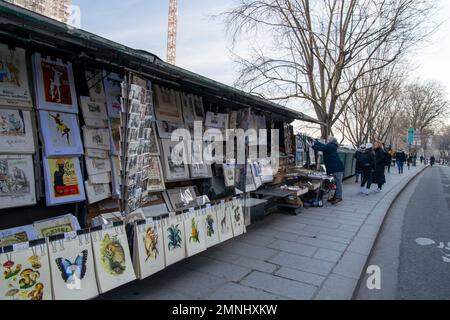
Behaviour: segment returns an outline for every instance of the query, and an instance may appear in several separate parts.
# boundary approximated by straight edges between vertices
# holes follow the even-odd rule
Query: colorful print
[[[50,170],[52,174],[51,181],[54,194],[55,198],[71,197],[80,195],[79,179],[76,168],[74,158],[62,158],[58,159],[48,159]]]
[[[107,233],[100,244],[101,261],[104,268],[109,274],[114,276],[118,276],[124,273],[126,269],[125,253],[123,248],[116,236],[111,236]]]
[[[41,62],[41,65],[44,82],[44,87],[45,101],[53,103],[68,105],[72,105],[71,86],[70,88],[69,73],[67,67],[64,65],[60,65],[53,63],[45,62]]]
[[[198,223],[197,223],[195,218],[192,218],[191,225],[191,235],[189,239],[190,242],[199,243],[200,243],[199,236]]]
[[[208,237],[212,237],[215,233],[214,225],[215,223],[213,216],[210,214],[208,214],[206,218],[207,226],[207,235]]]
[[[86,266],[88,254],[88,250],[83,250],[80,255],[77,256],[74,263],[66,259],[60,258],[56,258],[55,262],[61,272],[61,276],[67,286],[68,290],[81,290],[81,280],[85,278],[86,272]]]
[[[63,119],[61,118],[61,114],[57,113],[58,114],[53,114],[49,112],[48,115],[54,120],[56,127],[57,132],[61,135],[62,139],[63,138],[65,137],[67,141],[67,145],[70,145],[70,134],[71,130],[67,125]]]
[[[174,225],[172,224],[167,230],[169,234],[168,235],[168,247],[169,251],[175,250],[177,248],[181,248],[182,242],[181,234],[181,230],[179,229],[179,225]]]
[[[147,255],[146,262],[150,259],[155,260],[156,260],[159,254],[158,246],[158,242],[159,236],[157,231],[155,227],[153,226],[149,226],[143,238],[145,250]]]

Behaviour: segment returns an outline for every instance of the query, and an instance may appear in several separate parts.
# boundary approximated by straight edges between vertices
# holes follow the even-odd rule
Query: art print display
[[[207,127],[221,129],[226,129],[228,128],[229,120],[229,115],[227,114],[215,113],[211,112],[207,112],[205,122],[205,126]]]
[[[66,203],[85,201],[85,193],[83,184],[83,180],[79,160],[78,158],[58,158],[52,159],[44,158],[43,160],[44,166],[46,198],[47,207]]]
[[[47,219],[39,221],[33,223],[33,227],[35,230],[39,238],[46,238],[58,235],[80,230],[80,226],[78,221],[76,217],[71,214],[61,216]]]
[[[159,157],[160,156],[150,156],[149,159],[149,165],[146,169],[148,182],[147,183],[147,191],[152,192],[162,191],[165,190],[165,187],[163,175],[161,164]]]
[[[104,76],[104,88],[106,97],[107,107],[107,113],[110,118],[119,118],[122,110],[121,104],[122,90],[122,85],[123,79],[117,74],[104,71],[103,78]]]
[[[163,150],[163,159],[165,174],[165,181],[169,182],[172,181],[188,180],[190,176],[189,175],[189,168],[187,164],[188,151],[185,143],[175,142],[164,138],[161,142]]]
[[[183,110],[183,114],[185,122],[203,121],[204,113],[203,101],[201,97],[190,94],[180,93],[181,104]]]
[[[111,189],[109,183],[101,184],[92,184],[88,181],[85,181],[85,185],[86,193],[88,200],[89,204],[93,204],[109,198],[112,196],[111,191]]]
[[[71,61],[66,63],[59,59],[54,60],[50,57],[45,58],[39,53],[35,53],[33,57],[33,65],[37,99],[37,105],[38,109],[48,110],[57,112],[78,113],[77,99]]]
[[[232,222],[231,219],[230,212],[231,211],[227,210],[227,206],[224,202],[213,207],[214,210],[216,211],[218,224],[219,236],[220,242],[223,242],[233,238]]]
[[[0,106],[9,106],[31,108],[32,106],[32,100],[29,88],[29,83],[26,60],[26,53],[24,49],[20,48],[11,48],[5,44],[0,44]]]
[[[186,258],[186,251],[185,236],[183,216],[179,215],[170,217],[162,221],[163,232],[164,242],[164,249],[166,266],[169,266],[178,262]]]
[[[190,168],[191,178],[208,178],[212,176],[212,172],[211,165],[205,163],[203,156],[203,149],[204,143],[200,140],[193,140],[191,146],[191,156],[192,162],[191,160]]]
[[[86,126],[93,128],[108,128],[108,119],[106,110],[106,106],[104,102],[100,102],[92,101],[90,97],[80,97],[80,105],[84,120]]]
[[[202,218],[203,223],[205,232],[205,237],[206,247],[208,248],[212,247],[216,245],[220,242],[219,237],[218,221],[217,216],[216,210],[209,205],[204,209],[202,209],[203,213]]]
[[[23,226],[10,229],[2,230],[0,232],[0,248],[3,247],[10,246],[35,240],[38,238],[35,230],[32,225]]]
[[[50,239],[49,244],[49,252],[52,281],[54,300],[87,300],[97,297],[99,294],[96,277],[90,233],[81,231],[74,234],[66,234],[63,238],[58,240]]]
[[[105,103],[106,101],[106,97],[103,84],[103,71],[97,70],[86,70],[85,75],[86,80],[89,92],[90,99],[93,101],[98,102]]]
[[[232,187],[235,185],[236,165],[233,163],[225,163],[227,164],[223,164],[223,172],[225,184],[226,187]]]
[[[41,110],[39,113],[41,132],[44,140],[45,157],[70,156],[83,155],[83,149],[77,116],[69,113],[56,112]]]
[[[184,221],[186,249],[187,256],[190,257],[195,255],[206,250],[206,238],[204,226],[202,218],[201,211],[195,211],[187,214]]]
[[[104,293],[132,281],[136,279],[131,259],[125,228],[123,225],[114,227],[111,225],[103,226],[102,230],[92,232],[91,237],[93,245],[95,267],[97,276],[98,285],[100,293]]]
[[[155,85],[155,91],[156,104],[154,108],[157,120],[162,121],[166,121],[174,123],[183,123],[183,119],[182,112],[179,99],[179,93],[172,89],[162,87]]]
[[[150,219],[142,223],[135,224],[134,248],[136,248],[134,251],[133,262],[138,278],[142,280],[164,269],[165,267],[164,244],[163,232],[161,222]]]
[[[83,128],[83,132],[84,144],[86,148],[98,149],[105,150],[109,151],[111,149],[110,144],[110,136],[109,129],[94,129],[84,126]]]
[[[12,153],[31,154],[35,152],[35,144],[32,126],[31,113],[28,111],[4,109],[0,109],[0,150],[4,153]]]
[[[109,173],[112,171],[110,159],[106,159],[92,158],[85,157],[86,169],[88,173],[89,176],[93,176],[104,173]]]
[[[109,152],[105,150],[86,148],[85,149],[85,157],[101,159],[108,159],[109,157]]]
[[[180,123],[172,123],[165,121],[158,121],[157,124],[158,129],[159,137],[163,139],[171,139],[172,137],[172,133],[180,129],[185,129],[185,128],[184,124]]]
[[[171,189],[166,191],[173,211],[178,211],[183,210],[187,208],[194,207],[196,206],[197,193],[195,187],[190,186],[192,187],[188,187],[176,189]]]
[[[245,224],[244,213],[242,204],[241,200],[236,199],[228,203],[227,210],[230,211],[233,232],[233,236],[236,237],[245,233],[246,229]]]
[[[0,209],[10,208],[35,205],[36,203],[35,181],[33,160],[32,156],[18,155],[0,155]]]
[[[94,175],[89,176],[89,182],[92,184],[107,184],[111,183],[112,179],[111,177],[111,173],[107,172],[109,173],[102,173]]]
[[[12,301],[17,300],[37,301],[42,300],[52,300],[52,288],[50,270],[47,246],[44,239],[31,247],[27,242],[27,244],[18,248],[8,247],[10,248],[4,248],[0,254],[0,265],[1,269],[0,286],[0,300],[8,300]]]

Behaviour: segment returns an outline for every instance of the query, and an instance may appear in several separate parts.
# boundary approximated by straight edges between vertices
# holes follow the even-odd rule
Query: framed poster
[[[86,169],[89,176],[93,176],[104,173],[108,173],[112,171],[110,159],[109,158],[105,159],[102,159],[85,157]]]
[[[82,128],[83,132],[84,144],[86,148],[98,149],[105,150],[109,151],[111,149],[110,144],[110,134],[109,129],[92,129],[85,126]]]
[[[0,109],[0,150],[4,153],[12,153],[31,154],[35,152],[35,143],[32,129],[31,114],[29,111],[16,110],[4,109]]]
[[[85,181],[85,185],[86,193],[88,200],[89,204],[93,204],[109,198],[111,198],[112,194],[111,193],[111,189],[109,183],[101,184],[92,184],[88,181]]]
[[[205,231],[203,223],[201,211],[194,211],[187,214],[184,221],[185,234],[186,250],[187,256],[190,257],[195,255],[206,250],[206,246]]]
[[[104,71],[103,75],[104,79],[104,88],[106,97],[107,109],[108,116],[111,118],[120,118],[121,110],[122,110],[121,103],[122,89],[121,85],[124,79],[117,74]]]
[[[208,248],[212,247],[220,243],[219,236],[218,223],[217,214],[215,210],[209,205],[204,209],[203,210],[202,208],[203,212],[202,218],[204,226],[205,234],[206,247]]]
[[[89,92],[90,99],[93,101],[98,102],[105,103],[106,101],[106,97],[103,84],[103,71],[99,70],[90,69],[85,71],[85,76]]]
[[[35,240],[38,238],[35,230],[32,225],[23,226],[14,228],[0,231],[0,248],[30,241]]]
[[[32,156],[16,155],[0,155],[0,209],[36,205],[35,179],[33,160]]]
[[[33,227],[35,230],[39,238],[45,238],[71,232],[80,230],[80,226],[78,221],[76,217],[71,214],[61,216],[47,219],[39,221],[33,223]]]
[[[0,300],[26,300],[30,301],[47,300],[52,300],[52,287],[48,251],[46,242],[43,240],[32,246],[28,243],[17,248],[13,247],[8,250],[3,249],[0,255],[0,266],[1,270],[0,285]]]
[[[172,189],[166,191],[168,197],[173,211],[178,211],[183,210],[187,208],[194,207],[198,204],[196,203],[197,195],[195,187],[184,187],[186,188]]]
[[[179,93],[172,89],[165,88],[155,85],[155,90],[156,104],[154,108],[156,119],[162,121],[166,121],[176,123],[183,123],[183,117],[179,99]]]
[[[83,180],[79,160],[78,158],[57,158],[53,159],[45,158],[43,160],[44,166],[46,197],[47,206],[51,206],[68,203],[84,201],[86,198],[83,184]]]
[[[164,250],[165,256],[166,266],[169,266],[178,262],[186,258],[185,232],[184,227],[184,220],[182,215],[169,217],[168,219],[162,220],[162,224],[164,241]]]
[[[216,211],[218,224],[220,242],[223,242],[233,238],[233,234],[231,218],[229,209],[228,211],[226,203],[220,203],[212,208]]]
[[[147,171],[147,176],[148,180],[147,185],[147,191],[152,192],[162,191],[165,190],[165,186],[164,182],[163,173],[159,156],[150,156],[149,159],[149,166],[143,169]]]
[[[77,116],[69,113],[56,112],[41,110],[39,112],[40,124],[42,135],[44,142],[45,157],[70,156],[76,156],[84,154],[83,149]]]
[[[169,182],[172,181],[189,180],[189,168],[187,164],[187,159],[188,155],[186,143],[182,142],[173,142],[167,139],[163,139],[161,140],[163,151],[163,159],[165,174],[165,181]],[[177,157],[173,158],[174,154]]]
[[[51,238],[48,244],[49,250],[50,265],[53,291],[55,300],[86,300],[94,298],[99,295],[96,279],[92,247],[90,236],[89,232],[83,231],[73,234],[65,234],[64,239],[56,240]]]
[[[29,88],[29,81],[27,69],[25,49],[19,48],[11,48],[4,44],[0,44],[0,106],[9,106],[31,108],[32,106],[32,100]]]
[[[53,60],[51,57],[43,58],[40,53],[35,53],[33,56],[33,68],[35,75],[35,81],[37,100],[37,108],[39,109],[59,112],[78,113],[78,107],[71,61],[66,63],[59,59]]]
[[[108,124],[108,119],[106,110],[106,106],[104,102],[98,102],[92,101],[90,97],[83,96],[79,98],[80,102],[80,106],[86,126],[94,128],[108,128],[109,122]]]

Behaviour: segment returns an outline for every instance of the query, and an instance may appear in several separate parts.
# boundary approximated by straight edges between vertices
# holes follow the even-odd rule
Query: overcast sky
[[[162,59],[166,59],[168,4],[169,0],[73,0],[74,4],[80,6],[82,15],[81,28],[133,48],[146,50],[157,55]],[[222,12],[233,5],[234,0],[179,0],[179,17],[177,51],[177,65],[181,67],[227,84],[231,85],[236,75],[236,68],[228,53],[225,33],[220,21],[214,20],[211,16]],[[415,52],[411,57],[411,61],[415,68],[413,75],[425,80],[430,79],[439,81],[450,90],[450,1],[443,0],[441,5],[440,16],[436,17],[436,21],[445,21],[437,33],[432,36],[426,47]]]

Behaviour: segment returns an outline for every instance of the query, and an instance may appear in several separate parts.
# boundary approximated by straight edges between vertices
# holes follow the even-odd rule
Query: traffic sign
[[[408,129],[408,145],[412,145],[414,144],[415,136],[415,129],[411,127],[411,128]]]

